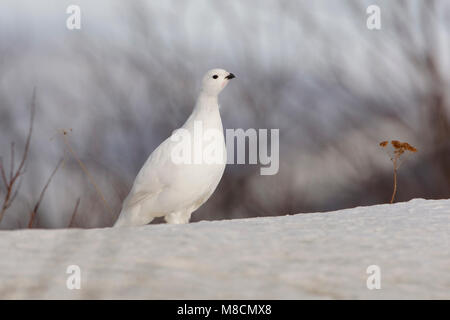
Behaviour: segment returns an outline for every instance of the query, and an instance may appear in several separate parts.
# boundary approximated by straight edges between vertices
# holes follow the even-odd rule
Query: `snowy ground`
[[[365,299],[396,298],[437,298],[450,299],[450,248],[449,244],[450,200],[436,201],[417,199],[406,203],[357,208],[326,213],[316,213],[279,217],[196,223],[185,225],[151,225],[142,227],[118,229],[0,231],[0,298],[165,298],[217,299],[240,298],[298,299],[309,298],[330,299],[361,298]],[[366,286],[366,267],[374,264],[381,268],[381,290],[368,290]],[[66,286],[66,267],[77,264],[81,269],[81,290],[69,290]]]

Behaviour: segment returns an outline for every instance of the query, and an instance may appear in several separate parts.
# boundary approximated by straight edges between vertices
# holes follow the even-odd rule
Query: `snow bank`
[[[289,299],[318,298],[322,299],[363,298],[437,298],[450,299],[450,267],[449,236],[450,200],[427,200],[417,199],[406,203],[357,208],[325,213],[302,214],[290,216],[196,223],[185,225],[151,225],[142,227],[117,229],[0,231],[0,298],[174,298],[207,299],[248,298]],[[368,290],[366,286],[366,267],[376,264],[381,268],[381,290]],[[66,286],[68,265],[78,265],[81,270],[81,290],[69,290]]]

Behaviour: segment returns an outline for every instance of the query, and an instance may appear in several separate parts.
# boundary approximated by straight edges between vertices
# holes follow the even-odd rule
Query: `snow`
[[[431,200],[415,199],[405,203],[355,208],[326,213],[301,214],[288,216],[194,223],[186,225],[153,225],[126,228],[0,231],[0,298],[48,298],[77,299],[81,298],[192,299],[352,299],[431,298],[450,299],[450,269],[449,234],[450,200]],[[367,266],[376,264],[381,269],[381,290],[367,290]],[[69,290],[66,286],[68,265],[78,265],[81,270],[81,290]]]

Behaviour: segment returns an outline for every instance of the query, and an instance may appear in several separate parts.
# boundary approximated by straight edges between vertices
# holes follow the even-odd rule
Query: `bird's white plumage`
[[[223,174],[226,163],[226,151],[222,123],[219,111],[218,95],[234,75],[222,69],[214,69],[207,72],[202,81],[202,89],[195,105],[193,112],[181,128],[184,132],[189,133],[191,139],[180,141],[174,139],[174,134],[159,145],[152,153],[139,172],[129,194],[123,203],[122,210],[114,226],[134,226],[148,224],[155,217],[164,217],[168,223],[188,223],[192,212],[198,208],[209,198],[216,188]],[[181,145],[192,152],[192,157],[199,152],[203,154],[205,149],[212,146],[222,151],[220,161],[213,163],[179,163],[173,160],[174,148],[180,148],[180,142],[190,145]],[[196,129],[200,124],[203,132],[212,131],[217,132],[216,139],[212,139],[209,143],[205,143],[203,136],[195,135]]]

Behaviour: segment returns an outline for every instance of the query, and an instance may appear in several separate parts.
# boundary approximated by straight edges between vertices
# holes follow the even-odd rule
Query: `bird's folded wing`
[[[162,192],[166,186],[161,180],[158,174],[158,168],[155,168],[154,172],[151,172],[151,168],[144,168],[138,175],[135,181],[131,191],[126,200],[126,207],[131,207],[143,201],[147,201],[156,196]]]
[[[126,202],[126,207],[130,207],[134,206],[139,203],[146,200],[151,199],[149,198],[153,197],[159,193],[160,192],[153,192],[139,191],[132,194],[130,194]]]
[[[126,200],[126,207],[130,207],[156,196],[171,184],[174,172],[173,169],[173,163],[170,157],[171,147],[169,139],[167,139],[156,149],[155,149],[141,169],[136,178],[132,189]]]

